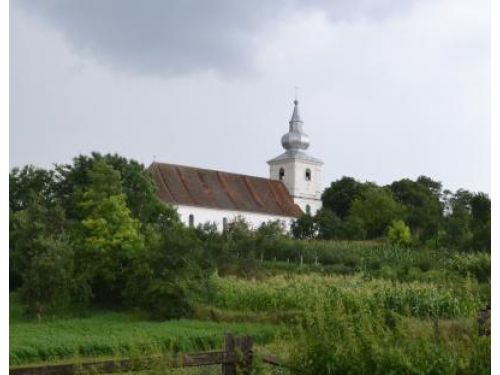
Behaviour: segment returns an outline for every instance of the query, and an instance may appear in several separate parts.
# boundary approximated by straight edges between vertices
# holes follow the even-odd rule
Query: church
[[[175,207],[181,219],[186,225],[195,226],[208,222],[215,223],[220,231],[237,217],[243,217],[254,229],[265,222],[278,220],[288,230],[293,221],[305,213],[315,214],[321,207],[321,169],[324,162],[306,153],[310,143],[309,137],[303,132],[303,122],[299,113],[298,100],[294,100],[293,114],[289,122],[289,131],[281,137],[281,143],[285,152],[267,162],[269,166],[269,178],[265,178],[158,162],[153,162],[148,169],[152,175],[160,200]]]

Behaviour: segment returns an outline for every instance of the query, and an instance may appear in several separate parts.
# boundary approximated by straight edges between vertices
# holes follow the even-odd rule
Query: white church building
[[[295,99],[293,112],[289,125],[289,131],[282,136],[281,143],[285,152],[267,162],[270,168],[269,178],[265,178],[158,162],[153,162],[148,168],[157,187],[159,199],[175,207],[181,219],[186,225],[195,226],[208,222],[215,223],[220,230],[237,217],[242,217],[254,228],[265,222],[279,220],[288,230],[292,221],[307,212],[313,215],[321,208],[321,174],[322,162],[306,153],[310,143],[309,137],[303,132],[303,122],[299,114],[298,101]]]

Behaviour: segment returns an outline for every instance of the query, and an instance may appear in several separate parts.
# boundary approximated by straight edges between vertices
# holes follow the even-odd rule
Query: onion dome
[[[309,136],[304,133],[302,129],[303,122],[300,117],[298,107],[298,100],[294,100],[294,108],[292,116],[289,122],[289,132],[283,135],[281,141],[283,148],[287,150],[296,151],[301,150],[305,150],[309,147],[310,143]]]

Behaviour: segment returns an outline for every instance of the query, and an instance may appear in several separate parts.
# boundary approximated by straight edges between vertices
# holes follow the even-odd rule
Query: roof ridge
[[[151,163],[150,168],[151,166],[152,168],[153,164],[161,165],[166,165],[171,166],[176,168],[179,167],[193,169],[200,171],[201,170],[214,172],[218,172],[230,175],[246,177],[255,178],[265,180],[271,180],[268,178],[264,177],[238,173],[234,172],[230,172],[216,169],[206,168],[202,168],[193,166],[185,165],[171,163],[159,162],[155,161]],[[272,181],[281,182],[281,181],[276,180],[272,180]]]

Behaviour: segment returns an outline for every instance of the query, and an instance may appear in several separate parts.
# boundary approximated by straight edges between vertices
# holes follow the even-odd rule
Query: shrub
[[[392,245],[402,246],[406,246],[410,244],[411,240],[411,235],[409,227],[401,220],[394,220],[388,228],[387,233],[387,237],[389,241]]]

